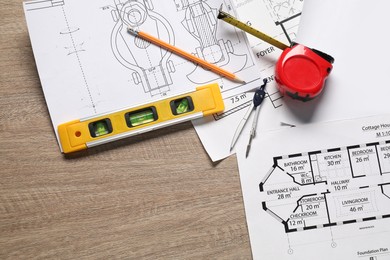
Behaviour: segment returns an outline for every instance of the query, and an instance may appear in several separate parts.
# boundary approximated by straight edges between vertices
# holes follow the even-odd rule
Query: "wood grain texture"
[[[59,152],[37,73],[22,7],[22,1],[13,0],[0,2],[0,201],[0,259],[109,259],[113,258],[140,259],[247,259],[251,256],[237,166],[235,156],[218,163],[211,163],[190,123],[160,130],[92,149],[66,157]]]

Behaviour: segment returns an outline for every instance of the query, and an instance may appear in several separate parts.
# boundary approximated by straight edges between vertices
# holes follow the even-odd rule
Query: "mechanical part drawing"
[[[217,8],[211,8],[204,0],[184,0],[182,6],[185,12],[185,17],[182,24],[191,35],[193,37],[199,42],[199,47],[196,47],[196,51],[195,55],[207,61],[220,67],[228,67],[230,71],[237,72],[241,70],[246,66],[248,58],[246,54],[239,55],[234,53],[234,48],[232,43],[230,40],[218,39],[217,34],[217,24],[218,22],[216,18]],[[186,75],[192,82],[202,84],[219,78],[215,75],[210,75],[210,78],[205,81],[199,81],[199,75],[203,74],[204,68],[197,66],[190,74]]]
[[[127,1],[115,0],[115,9],[111,11],[115,24],[111,36],[111,47],[115,57],[122,65],[132,71],[132,76],[133,82],[137,85],[141,84],[146,94],[149,93],[153,96],[159,94],[165,93],[170,90],[169,86],[173,83],[170,74],[175,72],[175,68],[173,63],[170,59],[171,53],[163,49],[155,47],[148,42],[137,37],[134,38],[130,37],[127,31],[127,26],[131,26],[137,28],[141,26],[148,26],[150,34],[157,35],[163,40],[171,44],[175,42],[173,29],[167,20],[155,11],[151,0],[133,0]]]
[[[34,53],[54,128],[60,124],[78,118],[82,118],[144,103],[160,98],[193,90],[201,84],[194,82],[206,82],[213,80],[219,84],[223,97],[227,98],[254,88],[260,80],[257,70],[255,59],[244,33],[236,32],[232,38],[231,33],[220,28],[219,24],[211,23],[213,11],[223,3],[232,6],[232,0],[202,1],[187,2],[184,10],[178,10],[174,1],[129,0],[96,0],[37,1],[25,1],[24,7]],[[204,50],[198,52],[205,57],[212,54],[216,65],[224,65],[226,70],[233,72],[240,78],[245,78],[246,84],[241,84],[216,75],[212,72],[202,69],[196,69],[196,64],[126,32],[128,26],[144,31],[170,44],[191,52],[200,47],[201,41]],[[208,31],[207,37],[197,34],[193,38],[182,24],[183,20],[191,24],[204,26]],[[232,71],[232,61],[233,53],[245,58],[245,64],[240,64],[238,70]],[[197,22],[192,21],[186,12],[190,15],[200,11]],[[191,81],[186,75],[197,78]],[[37,2],[46,4],[48,6],[39,6]]]

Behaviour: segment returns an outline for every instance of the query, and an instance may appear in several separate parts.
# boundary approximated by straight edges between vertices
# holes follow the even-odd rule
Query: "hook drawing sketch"
[[[183,1],[182,10],[184,10],[185,14],[182,24],[192,37],[194,37],[199,43],[195,50],[195,55],[207,61],[220,67],[228,67],[231,72],[237,72],[243,69],[246,65],[248,58],[246,54],[236,54],[232,42],[229,40],[225,40],[217,37],[217,27],[218,19],[216,18],[217,14],[217,8],[212,8],[205,2],[201,0],[189,0],[187,1]],[[203,72],[204,68],[198,66],[189,74],[187,76],[192,82],[202,84],[217,79],[216,75],[212,75],[205,81],[200,81],[200,76]]]
[[[175,38],[173,29],[167,20],[161,15],[154,11],[152,1],[135,0],[125,1],[115,0],[115,9],[111,11],[112,16],[115,23],[111,36],[111,48],[116,59],[124,66],[132,71],[131,75],[136,85],[142,85],[145,92],[153,95],[164,93],[170,90],[169,86],[173,83],[170,74],[175,72],[175,68],[173,63],[170,59],[171,53],[163,49],[154,47],[148,42],[140,38],[130,38],[127,31],[128,26],[138,28],[143,25],[148,25],[149,33],[154,35],[158,35],[158,37],[174,46]]]

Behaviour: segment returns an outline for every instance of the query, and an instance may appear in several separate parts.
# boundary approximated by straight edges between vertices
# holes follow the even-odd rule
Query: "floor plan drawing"
[[[244,93],[229,98],[228,101],[225,101],[226,106],[224,111],[220,113],[214,114],[213,116],[216,121],[224,118],[241,110],[246,110],[244,109],[250,108],[249,107],[253,101],[252,100],[248,100],[247,96],[252,97],[253,96],[246,93]],[[274,108],[281,106],[280,100],[282,96],[279,91],[272,93],[270,93],[266,92],[265,98],[272,104]],[[241,103],[239,105],[235,105],[236,101]],[[245,98],[246,102],[241,102],[239,101],[244,100]]]
[[[237,11],[237,15],[232,14],[242,21],[253,27],[282,42],[288,44],[295,40],[298,28],[303,1],[297,0],[264,0],[256,1],[234,0]],[[259,122],[267,122],[264,124],[259,124],[258,131],[267,130],[272,130],[281,128],[281,122],[288,122],[287,118],[282,118],[285,110],[289,109],[283,96],[279,91],[274,77],[275,71],[275,64],[282,51],[271,45],[253,36],[248,34],[248,37],[258,68],[257,74],[262,78],[267,79],[268,83],[266,88],[267,98],[263,103],[259,117]],[[228,127],[228,132],[226,126],[238,125],[252,101],[254,91],[245,94],[241,93],[234,96],[230,96],[225,99],[225,111],[214,116],[215,124],[206,126],[203,125],[204,120],[198,120],[194,123],[195,128],[212,160],[218,160],[229,156],[232,152],[230,149],[230,141],[234,134],[234,127]],[[224,5],[224,10],[228,10],[229,5]],[[257,88],[262,84],[257,80]],[[218,133],[225,132],[223,136]],[[243,134],[248,131],[245,128]],[[227,28],[232,25],[227,24]]]
[[[259,185],[260,192],[266,194],[267,200],[262,202],[262,209],[283,224],[286,232],[292,232],[375,220],[385,218],[390,218],[390,140],[379,143],[374,143],[317,151],[274,158],[273,166]]]
[[[274,27],[270,35],[290,45],[295,39],[301,13],[303,5],[303,1],[299,0],[282,0],[278,1],[268,0],[264,0],[263,5],[257,2],[250,4],[240,4],[240,1],[237,1],[238,10],[242,9],[245,19],[248,19],[248,24],[250,24],[256,28],[270,28]],[[252,38],[252,48],[256,56],[262,76],[268,80],[267,93],[267,99],[274,109],[283,106],[283,95],[278,91],[274,77],[274,65],[281,51],[273,46],[261,41],[261,40]],[[261,19],[261,24],[256,20],[259,18],[252,17],[252,12],[248,12],[249,8],[252,10],[256,10],[255,14],[258,16],[258,12],[261,11],[268,14],[272,21],[265,19]],[[246,100],[244,105],[244,103],[231,109],[227,109],[222,113],[230,114],[246,107],[251,103],[251,100]],[[221,114],[215,118],[222,118],[226,116]],[[260,5],[264,8],[259,8]]]
[[[270,14],[276,25],[281,26],[282,29],[290,44],[296,37],[296,32],[290,29],[298,25],[297,24],[296,20],[298,20],[302,10],[303,4],[303,0],[263,0]]]
[[[381,260],[390,259],[390,115],[383,115],[301,126],[282,130],[264,132],[253,140],[251,152],[247,158],[244,149],[239,150],[237,154],[241,184],[252,251],[254,259],[363,259],[367,260],[374,259]]]

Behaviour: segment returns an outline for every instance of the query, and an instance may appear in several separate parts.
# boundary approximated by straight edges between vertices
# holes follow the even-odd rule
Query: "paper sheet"
[[[245,159],[245,149],[239,150],[237,154],[242,189],[253,257],[257,259],[390,259],[390,114],[363,118],[308,125],[285,130],[269,131],[254,139],[250,155]]]
[[[387,17],[390,6],[390,2],[385,0],[371,1],[354,0],[340,1],[333,0],[325,1],[319,1],[307,0],[305,4],[297,40],[305,45],[314,47],[330,54],[335,58],[334,68],[327,82],[325,90],[319,99],[307,108],[307,114],[301,111],[305,108],[291,109],[291,113],[296,113],[291,122],[315,122],[344,119],[373,115],[390,112],[389,100],[390,90],[387,86],[389,66],[390,54],[385,47],[389,39],[388,32],[388,21]]]
[[[256,87],[260,79],[251,48],[243,32],[226,30],[227,24],[219,22],[217,18],[217,11],[222,4],[226,10],[236,16],[230,0],[209,1],[195,0],[190,1],[170,0],[166,1],[136,0],[123,1],[119,0],[38,0],[24,2],[24,7],[32,45],[42,85],[54,128],[57,129],[58,124],[85,117],[120,109],[164,97],[192,90],[197,86],[217,81],[225,98]],[[144,31],[217,65],[245,79],[248,84],[240,85],[202,68],[178,56],[131,35],[126,30],[128,25]]]
[[[301,9],[302,11],[303,1],[281,1],[259,0],[253,1],[235,0],[237,10],[240,20],[246,22],[255,28],[259,28],[263,32],[287,44],[295,40],[298,28]],[[193,122],[198,135],[210,157],[214,161],[222,159],[230,155],[230,145],[237,126],[252,102],[253,92],[248,92],[233,96],[225,99],[225,112],[216,115],[212,118],[201,119]],[[283,113],[285,104],[282,97],[278,91],[274,77],[274,65],[281,53],[279,49],[248,34],[248,37],[255,55],[258,68],[257,74],[263,78],[267,78],[269,83],[266,88],[267,96],[262,105],[259,118],[258,131],[272,129],[281,127],[281,122],[289,118],[280,117],[279,113]],[[248,143],[250,122],[244,129],[235,147],[239,147]],[[248,119],[251,121],[252,117]]]
[[[386,86],[389,67],[387,63],[390,59],[390,53],[385,49],[389,38],[387,31],[388,30],[387,11],[390,7],[390,2],[383,0],[372,2],[359,0],[337,1],[320,1],[306,0],[296,41],[331,54],[335,59],[334,68],[327,81],[323,93],[314,100],[305,103],[287,98],[280,98],[274,88],[267,88],[273,98],[265,101],[261,109],[258,122],[258,136],[262,131],[278,129],[283,127],[285,123],[292,125],[299,125],[373,115],[390,111],[388,103],[390,95],[390,88]],[[229,148],[234,129],[244,114],[243,110],[240,115],[225,121],[206,125],[195,126],[202,140],[212,159],[221,159],[229,155]],[[301,1],[274,1],[236,1],[239,14],[242,18],[253,17],[254,21],[247,18],[254,26],[271,35],[276,35],[268,30],[266,25],[270,16],[263,10],[280,10],[289,4],[298,10],[293,4],[302,3]],[[243,131],[241,140],[236,147],[246,145],[250,133],[249,124]],[[267,55],[257,60],[276,62],[277,56]],[[269,71],[259,71],[263,77],[270,78]],[[254,46],[254,53],[259,53]],[[260,70],[264,68],[260,63]],[[270,8],[271,2],[275,5]],[[252,96],[247,94],[247,98]]]

